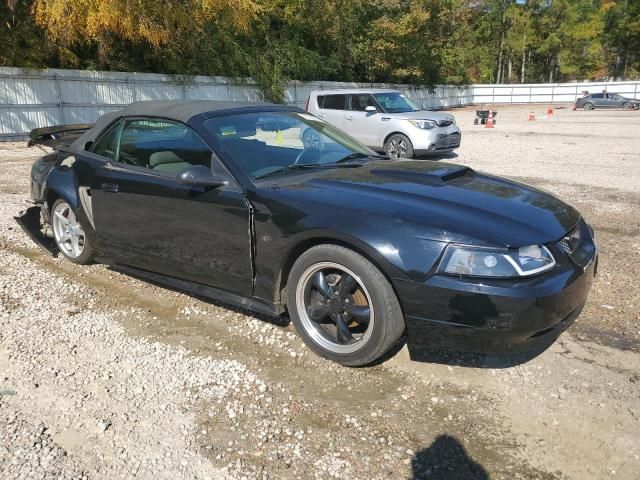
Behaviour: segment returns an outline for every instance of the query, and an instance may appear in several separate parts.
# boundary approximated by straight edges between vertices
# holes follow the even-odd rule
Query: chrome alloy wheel
[[[401,138],[393,138],[389,143],[387,151],[388,156],[393,159],[406,158],[407,150],[407,145],[405,141]]]
[[[54,236],[59,249],[67,256],[73,258],[78,258],[82,253],[84,249],[85,239],[85,234],[72,209],[66,202],[59,202],[52,213],[52,220]]]
[[[344,354],[352,353],[363,347],[369,340],[373,331],[375,316],[370,295],[360,278],[348,268],[333,262],[320,262],[309,267],[302,275],[296,287],[296,307],[301,323],[312,340],[325,349],[335,353]]]

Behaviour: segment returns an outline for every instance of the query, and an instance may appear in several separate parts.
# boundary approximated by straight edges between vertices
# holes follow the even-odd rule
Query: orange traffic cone
[[[531,110],[531,111],[528,118],[529,121],[534,121],[536,120],[536,116],[534,110]]]
[[[547,110],[547,114],[548,116],[552,116],[554,114],[554,110],[553,107],[549,107]]]
[[[494,128],[494,125],[493,112],[491,109],[489,112],[489,115],[487,119],[485,124],[485,128]]]

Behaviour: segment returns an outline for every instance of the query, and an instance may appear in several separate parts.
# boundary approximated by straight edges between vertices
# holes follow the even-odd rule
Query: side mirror
[[[218,188],[227,184],[226,182],[216,179],[211,171],[211,169],[202,165],[194,165],[185,168],[179,172],[178,171],[177,178],[178,182],[184,185],[193,186],[198,186],[212,188]]]
[[[85,151],[89,151],[92,146],[93,146],[94,142],[93,141],[89,141],[85,143],[84,148]]]
[[[372,113],[377,111],[377,108],[374,106],[370,105],[365,107],[365,112]]]

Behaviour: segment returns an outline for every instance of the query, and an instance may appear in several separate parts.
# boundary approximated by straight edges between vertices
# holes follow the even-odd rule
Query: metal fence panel
[[[258,87],[250,80],[219,77],[195,76],[185,83],[169,75],[139,73],[82,71],[78,70],[55,70],[33,71],[2,67],[0,71],[0,140],[24,139],[32,128],[69,123],[92,123],[102,114],[119,109],[135,101],[175,99],[242,101],[259,101],[261,97]],[[583,91],[598,92],[605,90],[636,98],[640,95],[640,82],[608,82],[553,84],[439,86],[432,89],[410,85],[403,85],[316,81],[309,82],[291,81],[285,92],[285,101],[290,104],[304,107],[311,91],[316,90],[355,88],[392,88],[401,92],[423,109],[453,108],[473,104],[573,102]]]

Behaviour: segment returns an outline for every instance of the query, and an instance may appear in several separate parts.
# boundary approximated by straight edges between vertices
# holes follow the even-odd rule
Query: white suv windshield
[[[401,113],[417,111],[420,110],[413,103],[402,94],[395,92],[391,92],[389,93],[378,93],[373,95],[382,108],[388,113]]]

